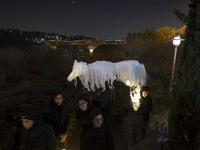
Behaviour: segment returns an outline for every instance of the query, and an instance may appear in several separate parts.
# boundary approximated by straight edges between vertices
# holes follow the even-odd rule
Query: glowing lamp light
[[[95,49],[91,48],[89,49],[90,53],[91,54],[92,54],[94,50]]]
[[[128,80],[126,81],[126,85],[130,87],[130,96],[132,103],[132,105],[135,111],[137,111],[140,105],[140,101],[141,97],[140,92],[140,86],[138,86],[135,88],[131,87],[131,84],[132,82]]]
[[[134,90],[130,91],[130,95],[132,103],[132,105],[135,111],[137,111],[140,106],[140,101],[141,97],[140,92],[140,88],[138,85]]]
[[[126,82],[127,87],[128,86],[130,86],[130,81],[128,79]]]
[[[173,45],[177,47],[182,43],[180,42],[185,40],[183,39],[182,38],[181,40],[180,35],[176,35],[172,40],[173,41]]]

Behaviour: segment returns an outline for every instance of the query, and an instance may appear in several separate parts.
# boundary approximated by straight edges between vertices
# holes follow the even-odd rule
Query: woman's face
[[[79,108],[84,111],[88,109],[87,108],[88,102],[83,100],[79,100],[78,105],[79,103]]]
[[[144,97],[144,98],[148,96],[148,91],[142,91],[142,97]]]
[[[92,119],[92,124],[94,128],[98,128],[101,127],[102,123],[104,119],[102,115],[100,115],[102,114],[98,115]]]
[[[58,94],[55,98],[55,102],[59,107],[63,102],[63,96],[60,94]]]
[[[25,129],[30,129],[32,126],[34,122],[33,120],[25,119],[21,119],[23,125]]]

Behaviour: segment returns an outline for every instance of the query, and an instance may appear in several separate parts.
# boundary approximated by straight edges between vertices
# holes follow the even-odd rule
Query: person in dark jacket
[[[107,82],[105,83],[106,87],[104,91],[101,91],[102,89],[99,90],[98,97],[94,98],[91,98],[90,102],[94,108],[99,108],[101,110],[103,117],[104,115],[104,120],[103,125],[106,129],[109,139],[108,139],[111,146],[112,144],[112,149],[114,149],[113,134],[112,119],[114,108],[114,100],[112,96],[112,88],[111,90]]]
[[[150,98],[149,92],[150,90],[148,86],[143,86],[141,92],[141,97],[140,106],[138,110],[139,113],[140,111],[142,115],[145,122],[148,123],[149,123],[149,115],[152,110],[153,106],[151,96]]]
[[[79,125],[82,130],[88,127],[90,123],[90,120],[89,115],[92,109],[93,109],[92,106],[91,107],[88,101],[88,99],[86,95],[81,95],[83,96],[79,97],[77,101],[78,105],[78,111],[76,113],[76,118]]]
[[[45,110],[44,115],[44,121],[50,124],[53,128],[57,138],[57,149],[66,149],[66,145],[67,131],[69,124],[69,112],[68,107],[64,104],[63,99],[63,95],[62,93],[58,91],[53,93],[50,106]]]
[[[29,111],[25,111],[21,117],[22,126],[19,128],[18,133],[16,138],[15,143],[12,149],[15,150],[56,150],[56,146],[57,142],[56,141],[56,137],[54,132],[51,126],[43,122],[39,121],[37,121],[36,117],[33,112],[33,110],[27,110]]]
[[[106,82],[105,85],[106,83],[106,87],[105,91],[101,91],[99,94],[99,106],[101,107],[99,107],[102,112],[102,114],[104,118],[104,123],[109,139],[108,138],[110,145],[112,145],[112,149],[114,149],[113,134],[113,125],[112,120],[114,109],[114,100],[112,94],[112,88],[111,90]]]
[[[93,109],[90,113],[90,121],[91,119],[90,126],[86,129],[84,130],[81,136],[80,149],[81,150],[111,150],[111,146],[108,139],[109,139],[108,135],[105,129],[102,125],[103,119],[104,119],[100,110],[98,109]]]
[[[150,88],[147,86],[143,86],[141,91],[141,95],[140,106],[138,110],[138,113],[142,115],[142,120],[143,124],[142,131],[142,136],[146,136],[146,131],[149,121],[149,115],[153,108],[152,100],[149,94]]]

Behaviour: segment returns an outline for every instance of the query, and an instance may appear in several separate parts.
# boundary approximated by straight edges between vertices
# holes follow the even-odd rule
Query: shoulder
[[[49,132],[53,131],[53,130],[52,126],[47,123],[43,122],[40,122],[40,124],[44,130],[44,131]]]
[[[62,104],[62,108],[68,109],[68,108],[67,104],[63,102]]]
[[[67,105],[68,104],[63,103],[62,106],[62,110],[68,111],[69,109]]]
[[[92,127],[88,126],[87,128],[83,129],[83,130],[81,134],[85,136],[83,137],[89,137],[87,136],[91,137],[91,135],[93,132],[93,131]]]
[[[62,112],[68,115],[69,115],[70,112],[68,106],[65,104],[63,104],[61,110]]]
[[[149,96],[147,97],[148,101],[152,102],[152,100],[151,96]]]
[[[51,126],[47,123],[43,121],[39,121],[38,123],[40,127],[42,127],[46,129],[46,128],[50,128]]]
[[[18,136],[20,137],[24,137],[28,135],[28,133],[26,129],[24,127],[20,126],[18,129]]]

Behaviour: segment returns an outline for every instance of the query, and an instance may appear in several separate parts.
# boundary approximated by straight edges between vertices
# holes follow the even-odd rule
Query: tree
[[[131,33],[130,31],[126,39],[127,43],[122,45],[121,46],[116,52],[116,55],[121,58],[126,60],[130,60],[133,59],[138,60],[143,53],[145,53],[147,50],[151,42],[153,41],[154,37],[154,31],[150,30],[151,31],[147,30],[147,31],[135,33],[136,32]]]
[[[174,141],[174,145],[180,146],[181,145],[186,149],[192,150],[199,149],[200,141],[199,137],[200,135],[200,117],[196,115],[200,113],[200,72],[200,59],[199,61],[200,55],[200,0],[191,0],[189,7],[189,11],[188,16],[186,33],[184,49],[183,53],[182,53],[180,69],[176,77],[176,87],[173,88],[174,94],[174,99],[173,104],[171,110],[169,121],[170,128],[169,133],[170,131],[170,139]]]
[[[186,40],[183,53],[181,60],[181,67],[177,77],[177,85],[179,88],[179,90],[198,91],[200,90],[200,79],[199,81],[200,73],[200,69],[199,71],[200,65],[200,59],[199,61],[200,55],[200,1],[198,0],[191,0],[191,2],[193,3],[189,4],[190,8],[188,19],[188,23],[186,31]]]
[[[184,23],[187,23],[188,16],[184,13],[179,10],[175,9],[174,12],[174,13],[177,17],[178,18]]]

